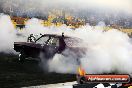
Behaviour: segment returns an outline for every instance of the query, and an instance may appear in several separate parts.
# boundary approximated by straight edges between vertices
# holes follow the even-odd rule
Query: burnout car
[[[68,50],[72,51],[78,55],[77,57],[81,56],[80,55],[80,53],[84,53],[84,49],[79,47],[78,45],[82,40],[78,38],[74,37],[64,36],[64,33],[61,34],[63,35],[50,34],[46,34],[42,35],[41,33],[40,37],[36,38],[35,38],[32,33],[28,38],[27,42],[14,42],[14,49],[15,51],[20,53],[19,55],[19,59],[20,61],[24,61],[26,57],[27,58],[30,57],[35,58],[39,58],[41,54],[42,55],[44,55],[42,56],[46,59],[49,59],[53,57],[56,53],[60,54],[67,49],[70,49]]]

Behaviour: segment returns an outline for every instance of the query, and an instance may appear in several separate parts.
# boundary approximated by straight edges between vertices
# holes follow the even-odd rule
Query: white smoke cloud
[[[67,49],[67,50],[64,51],[62,56],[62,54],[57,54],[53,57],[54,58],[48,61],[48,66],[49,72],[56,72],[59,73],[57,72],[62,73],[70,73],[74,74],[78,72],[77,71],[79,65],[77,61],[77,57],[76,53],[71,51]]]
[[[132,69],[132,64],[130,63],[132,59],[131,60],[132,50],[131,52],[132,46],[130,40],[127,35],[123,33],[116,30],[110,30],[107,32],[97,31],[96,29],[91,31],[90,33],[86,27],[87,31],[87,33],[86,35],[82,34],[85,36],[87,36],[87,39],[84,40],[88,43],[87,48],[88,48],[86,56],[84,56],[81,60],[81,64],[85,69],[87,73],[95,73],[110,72],[114,72],[116,71],[122,73],[132,73],[131,67]],[[88,36],[89,35],[91,36]]]
[[[79,47],[85,47],[87,50],[85,55],[81,58],[79,58],[81,61],[81,65],[85,70],[86,72],[90,74],[93,73],[108,73],[112,72],[127,73],[131,74],[132,72],[131,67],[132,69],[132,63],[131,65],[132,58],[131,60],[132,50],[132,46],[129,37],[125,34],[115,29],[104,32],[102,30],[92,29],[89,27],[86,27],[78,29],[74,32],[76,34],[72,36],[76,36],[84,40],[85,42],[85,44]],[[76,59],[76,54],[72,54],[74,53],[70,54],[74,56],[64,57],[57,54],[53,59],[53,60],[49,62],[49,67],[50,71],[60,72],[61,73],[65,72],[68,73],[68,72],[72,73],[76,73],[79,66],[78,65]],[[69,52],[71,51],[64,52],[69,54],[66,55],[70,55]]]
[[[0,43],[1,41],[0,46],[0,52],[2,52],[3,51],[8,53],[12,51],[13,49],[13,45],[15,37],[15,33],[14,26],[11,21],[9,16],[1,14],[0,15]]]
[[[31,33],[36,34],[41,33],[60,34],[63,32],[67,35],[77,37],[82,39],[85,43],[80,46],[81,47],[85,47],[87,50],[85,56],[84,54],[82,58],[80,58],[82,67],[86,70],[87,73],[101,73],[106,72],[117,71],[121,73],[132,73],[132,63],[131,65],[132,59],[131,60],[132,53],[132,45],[130,39],[127,35],[127,34],[121,32],[117,30],[110,30],[106,32],[104,32],[101,30],[97,30],[95,26],[95,28],[93,28],[90,26],[85,26],[81,28],[79,28],[75,30],[70,29],[64,26],[57,28],[53,26],[51,27],[43,27],[41,24],[41,20],[36,19],[32,19],[27,22],[26,28],[20,31],[16,31],[13,26],[9,17],[10,16],[5,15],[1,15],[0,18],[0,28],[1,28],[0,33],[0,42],[1,40],[0,47],[0,51],[5,52],[9,52],[13,49],[13,45],[14,41],[25,41],[26,37]],[[66,51],[62,53],[65,53],[69,56],[65,56],[58,54],[56,54],[53,59],[48,61],[49,71],[51,72],[70,73],[76,73],[78,68],[78,64],[76,60],[76,53],[66,50]],[[18,36],[15,34],[19,33],[23,35],[24,36]]]
[[[96,25],[98,26],[105,27],[106,26],[105,22],[101,21]]]

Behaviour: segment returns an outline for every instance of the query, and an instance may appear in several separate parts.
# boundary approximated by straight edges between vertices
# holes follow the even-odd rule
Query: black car
[[[39,38],[35,38],[32,33],[28,38],[27,42],[14,42],[14,49],[16,52],[20,52],[19,56],[19,60],[22,61],[26,60],[24,59],[29,57],[36,58],[40,57],[40,55],[44,55],[42,56],[46,58],[44,59],[49,59],[51,58],[57,53],[61,54],[65,49],[69,49],[71,51],[75,52],[77,56],[78,55],[81,55],[76,53],[79,53],[77,52],[81,53],[79,52],[84,52],[84,49],[77,46],[77,44],[81,42],[82,40],[78,38],[74,37],[64,36],[63,32],[62,35],[50,34],[46,34],[42,35],[42,33]]]

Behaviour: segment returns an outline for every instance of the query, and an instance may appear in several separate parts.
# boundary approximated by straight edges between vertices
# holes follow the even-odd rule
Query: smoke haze
[[[13,52],[13,45],[14,41],[26,41],[27,36],[31,33],[35,34],[44,33],[48,33],[52,34],[52,33],[56,34],[60,34],[63,32],[67,35],[81,38],[85,43],[79,46],[80,47],[84,46],[87,50],[86,49],[86,53],[81,59],[80,57],[82,67],[86,70],[87,73],[99,73],[108,72],[117,71],[121,73],[132,73],[132,63],[131,65],[132,59],[131,60],[132,53],[132,45],[130,39],[126,34],[114,29],[106,32],[103,32],[102,28],[98,29],[96,27],[94,28],[90,26],[85,26],[81,28],[79,28],[75,30],[70,29],[65,26],[64,26],[57,28],[53,26],[51,27],[43,27],[41,24],[41,20],[34,18],[28,21],[25,28],[19,32],[17,28],[16,31],[11,21],[9,16],[2,14],[0,16],[0,26],[0,52],[7,52],[5,53]],[[73,52],[69,52],[71,51],[67,50],[62,53],[67,53],[68,57],[66,57],[60,54],[56,54],[53,59],[48,61],[48,69],[50,72],[67,73],[76,73],[78,68],[78,65],[75,59],[76,58],[76,54]],[[19,33],[21,36],[16,35]]]
[[[86,72],[90,74],[93,73],[107,73],[114,72],[125,73],[129,73],[129,75],[132,71],[131,69],[132,67],[131,61],[132,61],[131,57],[132,53],[132,46],[129,37],[125,34],[115,29],[104,32],[101,30],[95,29],[97,28],[93,29],[90,27],[86,27],[78,29],[74,32],[75,34],[74,36],[78,37],[84,40],[85,43],[78,47],[86,47],[87,49],[86,53],[82,58],[78,58],[81,60],[81,65],[85,70]],[[75,60],[77,58],[76,55],[77,54],[72,53],[73,56],[66,57],[56,54],[52,61],[49,62],[50,66],[50,71],[58,71],[62,73],[76,73],[79,66]],[[71,51],[67,51],[68,55],[70,55]]]
[[[103,12],[107,11],[108,12],[112,12],[114,14],[117,12],[122,12],[131,14],[132,13],[131,8],[132,10],[132,1],[130,0],[57,0],[53,1],[53,0],[52,1],[48,0],[1,0],[0,3],[0,7],[3,12],[17,15],[21,15],[36,16],[43,16],[49,13],[48,12],[48,11],[54,9],[61,9],[65,11],[70,10],[72,10],[72,12],[76,12],[75,13],[82,10],[82,9],[98,11]],[[84,11],[83,13],[85,13]]]
[[[2,14],[0,14],[0,42],[1,40],[0,47],[0,52],[5,51],[3,52],[7,52],[7,53],[12,51],[13,47],[13,43],[15,40],[15,30],[13,25],[11,21],[9,16]]]

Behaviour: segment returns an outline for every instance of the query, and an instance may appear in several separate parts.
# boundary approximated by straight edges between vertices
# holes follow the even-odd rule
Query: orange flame
[[[78,69],[79,74],[80,76],[84,76],[85,74],[85,70],[81,68],[81,65]]]

